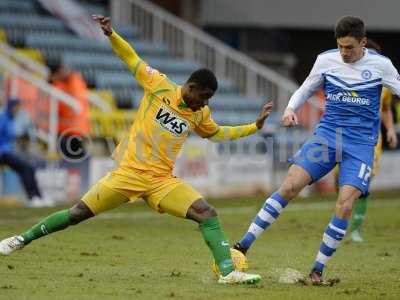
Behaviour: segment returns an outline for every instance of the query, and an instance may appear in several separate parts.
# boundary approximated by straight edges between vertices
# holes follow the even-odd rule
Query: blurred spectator
[[[65,158],[75,159],[79,159],[86,156],[86,151],[84,148],[83,140],[90,132],[89,114],[88,91],[87,85],[80,73],[73,71],[68,67],[62,64],[50,65],[51,74],[49,80],[55,87],[70,95],[79,101],[81,108],[80,112],[75,112],[71,107],[60,101],[58,109],[59,125],[58,123],[59,147]]]
[[[13,144],[17,136],[17,133],[15,129],[15,117],[18,113],[20,109],[20,104],[19,100],[13,99],[6,103],[4,110],[0,112],[0,165],[7,165],[18,174],[22,182],[29,200],[29,206],[36,207],[48,206],[54,204],[49,199],[43,198],[39,189],[35,176],[35,170],[28,162],[22,159],[14,153]]]

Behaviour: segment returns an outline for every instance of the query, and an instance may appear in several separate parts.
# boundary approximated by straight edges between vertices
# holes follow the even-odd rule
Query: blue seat
[[[70,34],[32,34],[26,37],[26,46],[42,49],[56,49],[60,51],[67,51],[88,52],[92,53],[95,52],[99,54],[113,54],[111,47],[108,42],[88,41],[89,40]],[[135,40],[130,42],[134,45],[136,51],[141,55],[160,56],[164,56],[168,55],[168,50],[165,45],[158,43],[152,43]]]
[[[5,0],[1,0],[0,3],[0,11],[2,14],[6,13],[13,14],[17,14],[28,15],[29,16],[33,14],[37,14],[36,7],[35,3],[32,1],[25,1]]]
[[[213,98],[217,99],[219,94],[224,93],[232,93],[236,91],[236,89],[233,84],[229,81],[223,80],[218,80],[218,89],[217,93]],[[180,85],[183,85],[188,79],[190,75],[190,73],[185,74],[183,75],[177,74],[171,73],[173,74],[167,74],[170,79]]]
[[[218,124],[223,125],[228,125],[232,126],[236,125],[245,124],[251,123],[255,121],[257,117],[257,113],[255,112],[251,112],[229,111],[216,111],[212,110],[212,117]]]
[[[251,99],[235,94],[226,94],[218,93],[210,102],[210,107],[215,110],[232,111],[259,111],[263,103],[263,99]]]
[[[138,37],[138,31],[136,27],[128,25],[124,25],[114,24],[114,27],[116,31],[119,34],[125,39],[133,39]]]
[[[189,74],[199,68],[197,64],[191,61],[179,59],[178,58],[170,57],[159,58],[155,57],[145,57],[144,55],[143,59],[150,64],[149,65],[163,73],[169,74],[170,73],[185,74]]]
[[[64,63],[73,67],[98,69],[104,71],[119,71],[126,70],[126,67],[120,59],[114,55],[101,53],[68,52],[63,54],[62,60]],[[198,68],[197,65],[189,61],[184,61],[174,58],[166,58],[162,59],[155,57],[147,57],[143,56],[143,59],[150,61],[150,65],[155,68],[166,74],[172,73],[181,74],[183,73],[188,74]]]
[[[50,34],[53,33],[66,33],[70,31],[60,20],[50,17],[35,15],[30,16],[14,14],[5,14],[2,12],[0,12],[0,28],[6,29],[7,37],[8,41],[12,44],[18,46],[25,46],[25,41],[26,37],[34,33]]]
[[[113,72],[101,72],[96,75],[95,83],[97,87],[102,88],[112,86],[134,86],[139,87],[136,81],[128,70],[125,71]],[[219,103],[220,94],[226,92],[232,92],[232,86],[230,82],[224,81],[220,81],[219,84],[220,86],[218,91],[219,91],[218,95],[213,98],[212,102],[217,101],[215,102]],[[178,84],[183,85],[189,77],[190,74],[183,75],[172,73],[167,74],[169,79]],[[258,109],[258,103],[257,106]]]
[[[141,94],[138,90],[130,88],[113,88],[111,89],[114,99],[115,97],[117,107],[120,108],[124,109],[128,109],[137,108],[139,104],[139,102],[141,98]]]
[[[126,87],[139,88],[139,86],[137,82],[131,73],[127,71],[128,72],[101,72],[95,76],[95,82],[97,87],[100,88],[123,87]]]
[[[63,32],[67,31],[67,27],[63,23],[63,22],[55,18],[38,15],[35,15],[27,17],[22,15],[14,14],[8,14],[0,13],[0,27],[7,29],[23,29],[32,31],[35,30],[41,30],[51,32]]]
[[[80,0],[80,6],[84,8],[87,11],[88,15],[93,15],[93,14],[106,16],[110,14],[108,10],[105,6],[101,5],[94,4],[82,2]]]

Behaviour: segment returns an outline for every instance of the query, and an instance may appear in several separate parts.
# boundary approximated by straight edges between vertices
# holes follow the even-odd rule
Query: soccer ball
[[[246,271],[248,268],[248,264],[246,256],[238,250],[231,248],[230,251],[233,263],[235,269],[239,271]],[[220,271],[218,266],[215,261],[212,264],[212,270],[216,278],[219,278],[220,274]]]

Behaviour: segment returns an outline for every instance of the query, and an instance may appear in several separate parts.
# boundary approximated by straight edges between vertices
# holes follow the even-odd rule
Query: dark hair
[[[365,47],[369,49],[373,49],[374,50],[378,53],[382,53],[382,48],[374,41],[368,38],[367,43]]]
[[[56,72],[60,69],[62,65],[60,61],[51,61],[53,62],[49,62],[47,65],[50,70],[51,74],[55,73]]]
[[[360,18],[352,16],[347,16],[340,18],[337,22],[335,28],[335,37],[336,39],[348,36],[350,36],[360,40],[366,36],[366,31],[364,23]]]
[[[187,81],[189,83],[194,83],[200,87],[203,88],[208,88],[212,90],[214,93],[218,88],[218,82],[216,77],[212,71],[208,69],[202,68],[203,69],[199,69],[192,73]]]

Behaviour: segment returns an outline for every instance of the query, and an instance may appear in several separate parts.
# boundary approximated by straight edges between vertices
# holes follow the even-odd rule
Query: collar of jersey
[[[182,97],[182,87],[179,87],[177,91],[177,98],[180,99],[180,103],[178,104],[178,108],[181,109],[187,109],[188,107],[188,106],[184,101]]]
[[[187,104],[183,101],[183,98],[178,106],[179,109],[184,109],[188,108]]]

